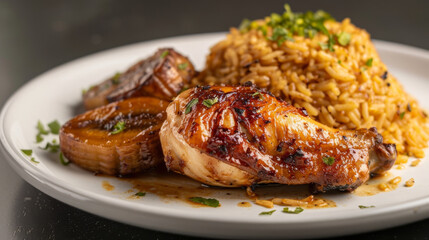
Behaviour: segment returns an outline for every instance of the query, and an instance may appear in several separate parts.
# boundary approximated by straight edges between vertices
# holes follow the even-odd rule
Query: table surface
[[[227,31],[230,26],[237,26],[243,18],[260,18],[272,12],[282,12],[284,1],[223,1],[174,1],[160,0],[147,2],[137,1],[94,0],[90,1],[6,1],[0,0],[0,107],[21,86],[38,75],[54,67],[85,55],[111,48],[137,42],[173,36],[199,33]],[[0,156],[0,189],[4,192],[0,196],[0,239],[193,239],[188,237],[143,229],[108,220],[71,207],[44,194],[21,179]],[[429,1],[410,0],[406,1],[376,1],[372,0],[350,1],[333,0],[329,1],[290,1],[293,10],[300,11],[323,9],[331,13],[336,19],[351,18],[353,23],[371,33],[373,38],[415,46],[429,50],[429,16],[427,12]],[[429,239],[429,219],[421,221],[403,226],[349,237],[351,239]]]

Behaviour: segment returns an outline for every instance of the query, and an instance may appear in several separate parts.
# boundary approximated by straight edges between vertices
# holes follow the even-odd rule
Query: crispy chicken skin
[[[90,88],[83,96],[84,104],[86,109],[92,109],[116,101],[135,97],[146,96],[154,97],[165,100],[170,101],[183,89],[184,85],[190,82],[195,73],[194,67],[188,58],[170,48],[164,48],[158,50],[155,54],[148,58],[140,61],[129,68],[126,72],[113,76],[97,85]]]
[[[211,87],[207,86],[190,89],[180,94],[167,108],[167,119],[160,130],[160,138],[167,168],[171,170],[188,176],[209,185],[229,187],[247,186],[258,183],[303,184],[312,184],[315,191],[321,192],[333,189],[344,191],[351,191],[369,179],[371,173],[379,173],[390,169],[396,158],[396,147],[392,144],[384,144],[382,137],[375,128],[350,131],[332,129],[313,120],[307,116],[305,109],[298,109],[268,93],[250,86],[234,87]],[[214,104],[206,104],[210,98]],[[196,102],[196,98],[198,102],[192,106],[191,102]]]
[[[106,105],[77,116],[63,125],[60,131],[60,144],[61,150],[65,157],[77,165],[93,172],[111,175],[123,175],[134,174],[163,163],[163,158],[159,138],[159,131],[166,116],[165,110],[169,102],[154,98],[146,97],[141,97],[120,101]],[[124,126],[119,130],[114,126]]]

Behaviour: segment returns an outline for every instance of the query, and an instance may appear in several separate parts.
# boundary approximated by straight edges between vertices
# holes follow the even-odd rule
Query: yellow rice
[[[387,78],[383,80],[383,74],[388,71],[386,67],[381,61],[367,32],[352,25],[348,18],[341,22],[327,21],[325,25],[330,33],[335,34],[346,32],[351,34],[350,43],[346,46],[334,44],[334,52],[321,48],[320,43],[325,43],[329,39],[326,35],[318,33],[313,39],[294,35],[294,41],[285,41],[280,46],[275,42],[268,40],[261,32],[254,29],[244,33],[233,27],[227,37],[212,47],[206,61],[206,67],[199,77],[193,80],[193,85],[231,85],[242,84],[247,81],[251,81],[259,87],[267,89],[277,96],[291,103],[296,107],[304,107],[312,118],[331,127],[342,129],[351,129],[375,127],[383,135],[385,142],[395,143],[400,154],[406,154],[420,158],[424,157],[423,149],[428,146],[429,134],[428,119],[426,114],[419,106],[415,99],[406,93],[395,77],[388,73]],[[372,66],[367,66],[366,62],[372,57]]]

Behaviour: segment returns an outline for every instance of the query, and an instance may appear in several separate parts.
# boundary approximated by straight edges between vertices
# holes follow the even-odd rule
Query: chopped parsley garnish
[[[351,39],[351,34],[346,32],[341,32],[341,33],[337,35],[337,40],[340,45],[344,46],[348,45]]]
[[[251,26],[252,21],[246,18],[245,20],[244,18],[238,28],[241,32],[247,32],[250,28],[250,24]]]
[[[361,67],[360,70],[362,72],[364,72],[368,69],[365,67]]]
[[[136,196],[142,197],[146,195],[146,193],[144,192],[139,192],[135,193],[135,197]]]
[[[40,120],[37,123],[36,127],[38,131],[38,132],[36,135],[36,143],[39,143],[43,141],[44,139],[43,135],[47,135],[50,133],[55,134],[59,134],[60,129],[61,127],[60,123],[56,120],[49,123],[48,122],[48,126],[49,130],[47,130]]]
[[[36,143],[39,143],[43,141],[45,139],[41,136],[43,135],[39,133],[36,135]]]
[[[49,123],[48,122],[48,126],[49,128],[51,133],[54,134],[59,134],[60,129],[61,127],[60,123],[56,120],[54,121],[53,121]]]
[[[304,211],[304,209],[300,207],[297,207],[293,210],[289,210],[289,208],[285,207],[282,212],[292,214],[298,214]]]
[[[21,149],[21,150],[25,155],[30,156],[32,155],[33,150],[29,149]]]
[[[264,98],[262,94],[260,94],[262,93],[258,91],[256,92],[251,95],[253,97],[257,97],[255,96],[259,97],[260,100],[264,100]]]
[[[82,89],[82,95],[85,95],[86,93],[96,87],[94,86],[90,86],[89,89]]]
[[[64,157],[63,153],[61,151],[59,155],[60,161],[60,163],[65,166],[69,165],[70,163],[70,161],[66,160]]]
[[[188,199],[192,202],[197,203],[208,206],[213,207],[219,207],[219,205],[220,205],[218,200],[213,198],[194,197],[192,197]]]
[[[122,73],[118,72],[112,77],[111,82],[112,80],[112,84],[117,85],[120,83],[119,79],[121,75],[121,74]]]
[[[178,69],[183,70],[184,70],[188,67],[188,63],[184,62],[186,63],[182,63],[178,65]]]
[[[328,45],[329,44],[320,42],[318,43],[322,50],[324,50],[328,49]]]
[[[167,50],[163,51],[161,54],[161,58],[165,58],[169,53],[169,51]]]
[[[267,211],[259,213],[259,215],[271,215],[277,210],[270,210],[272,211]]]
[[[324,50],[328,49],[332,52],[334,52],[334,48],[333,47],[335,43],[333,36],[330,33],[328,40],[328,42],[327,43],[323,43],[319,42],[319,45],[323,51]]]
[[[38,121],[37,125],[38,133],[36,136],[36,142],[39,143],[43,141],[44,139],[45,138],[41,135],[49,135],[49,133],[53,134],[58,135],[60,131],[61,125],[57,120],[55,120],[51,122],[47,124],[47,125],[49,129],[48,131],[41,122],[42,121]],[[54,138],[51,142],[47,142],[45,146],[46,147],[39,147],[40,149],[48,151],[52,153],[57,153],[60,149],[60,145],[58,144],[58,140]],[[71,164],[69,163],[71,162],[64,158],[63,153],[60,151],[59,157],[61,164],[66,165]],[[22,149],[21,151],[28,156],[31,156],[32,152],[32,150],[26,150]],[[33,156],[30,160],[35,163],[39,163],[38,160],[37,162]]]
[[[366,66],[371,67],[373,62],[373,58],[371,58],[367,60],[365,64]]]
[[[40,119],[37,123],[38,134],[44,135],[48,135],[49,133],[49,131],[45,129],[45,128],[41,122]]]
[[[60,145],[54,143],[50,143],[48,142],[43,149],[42,147],[41,149],[46,150],[53,153],[57,153],[59,150],[60,149]]]
[[[196,98],[193,99],[186,105],[185,110],[185,114],[186,114],[190,113],[194,105],[195,106],[198,102],[199,100]]]
[[[117,134],[125,130],[125,123],[124,121],[120,121],[116,123],[113,129],[114,130],[109,133],[111,134]]]
[[[403,113],[400,113],[399,117],[401,118],[399,119],[403,119],[405,115],[405,112],[401,112]]]
[[[327,45],[328,49],[332,52],[334,52],[334,48],[333,47],[335,43],[335,42],[334,38],[332,34],[329,34],[328,42]]]
[[[293,40],[293,38],[289,35],[291,35],[288,31],[287,29],[280,27],[275,27],[273,30],[272,36],[268,38],[268,39],[272,41],[276,41],[279,46],[282,45],[283,42],[287,40]]]
[[[252,29],[255,29],[262,32],[266,36],[268,27],[272,28],[272,35],[266,38],[280,45],[287,40],[293,41],[293,36],[296,35],[312,38],[319,32],[329,36],[330,38],[327,47],[333,50],[332,46],[334,42],[334,39],[323,24],[327,20],[333,19],[329,14],[321,10],[314,12],[309,11],[305,13],[297,13],[293,12],[288,4],[284,5],[285,11],[283,14],[279,14],[273,13],[262,22],[258,20],[252,21],[244,19],[240,25],[239,30],[244,33]],[[350,38],[346,33],[341,36],[341,43],[347,42],[347,37]]]
[[[376,207],[374,205],[368,206],[360,205],[358,207],[361,209],[372,208]]]
[[[333,165],[334,161],[335,163],[335,158],[330,156],[326,156],[322,158],[323,162],[324,163],[329,166]]]
[[[216,97],[212,99],[206,99],[203,101],[203,105],[209,108],[214,105],[214,104],[218,102],[218,98]]]

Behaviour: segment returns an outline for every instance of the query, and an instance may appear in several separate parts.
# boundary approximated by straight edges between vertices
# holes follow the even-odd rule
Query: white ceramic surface
[[[36,133],[35,125],[38,119],[45,123],[57,118],[62,124],[73,116],[81,100],[81,90],[104,79],[118,71],[124,70],[134,62],[151,54],[158,48],[170,46],[189,56],[200,70],[203,66],[205,57],[211,45],[224,37],[224,33],[215,33],[171,38],[135,44],[106,51],[76,60],[56,68],[34,79],[17,91],[4,106],[0,116],[0,137],[5,157],[16,172],[32,185],[49,195],[70,205],[107,218],[141,227],[175,233],[201,236],[227,238],[303,238],[335,236],[370,231],[400,225],[429,217],[429,190],[428,158],[424,159],[418,167],[408,167],[404,170],[392,170],[394,176],[400,176],[405,180],[413,177],[417,183],[411,188],[406,188],[401,185],[397,190],[368,197],[360,197],[350,194],[335,194],[328,197],[337,203],[337,208],[315,209],[306,210],[299,215],[281,214],[281,207],[276,207],[277,212],[271,216],[259,216],[258,213],[267,209],[254,205],[250,208],[237,208],[237,203],[244,199],[225,199],[218,197],[223,206],[219,208],[194,208],[180,201],[161,202],[157,196],[148,194],[143,201],[130,200],[124,192],[131,188],[127,183],[109,178],[109,182],[116,187],[110,193],[100,186],[105,177],[97,177],[72,165],[65,167],[58,163],[57,157],[38,149],[34,141]],[[426,50],[375,40],[379,53],[391,72],[400,80],[408,92],[412,93],[424,108],[429,109],[429,96],[426,92],[429,88],[429,54]],[[19,149],[35,149],[34,156],[40,163],[35,165]],[[357,205],[375,205],[375,208],[359,209]]]

